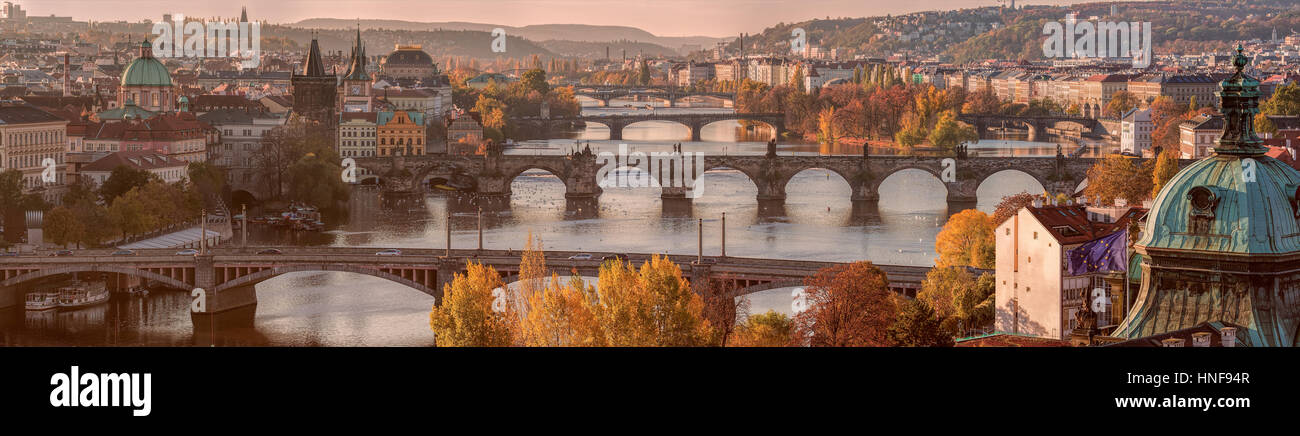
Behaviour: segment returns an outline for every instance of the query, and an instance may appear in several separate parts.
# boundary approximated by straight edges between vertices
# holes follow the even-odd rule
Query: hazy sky
[[[519,26],[534,24],[597,24],[634,26],[661,36],[730,36],[743,32],[756,32],[776,23],[828,17],[858,17],[932,10],[944,10],[998,5],[997,0],[271,0],[166,0],[5,0],[17,2],[32,15],[72,16],[78,20],[158,20],[166,12],[202,17],[217,16],[237,16],[241,5],[248,7],[250,18],[280,23],[310,18],[349,18],[398,19],[412,21],[461,21]],[[1032,0],[1021,4],[1071,4],[1077,0]]]

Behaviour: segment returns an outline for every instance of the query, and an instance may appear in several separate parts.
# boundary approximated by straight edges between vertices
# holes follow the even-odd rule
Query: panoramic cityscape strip
[[[142,8],[137,20],[104,20],[17,0],[0,6],[0,344],[12,346],[319,346],[560,347],[1294,347],[1300,338],[1300,33],[1300,12],[1294,2],[1206,0],[1033,5],[971,1],[966,9],[834,18],[775,17],[738,35],[660,36],[630,25],[467,23],[451,9],[443,23],[329,16],[324,8],[295,23],[259,19],[254,4],[216,17]],[[1156,396],[1115,396],[1115,407],[1153,407]],[[1211,397],[1166,396],[1179,406],[1211,408]],[[147,415],[148,404],[122,397]]]

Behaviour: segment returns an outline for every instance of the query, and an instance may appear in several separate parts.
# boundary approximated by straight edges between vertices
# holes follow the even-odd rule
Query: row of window
[[[39,145],[54,143],[61,143],[65,141],[66,135],[65,130],[47,130],[41,131],[12,133],[6,136],[6,144],[10,146]]]
[[[8,168],[31,168],[41,166],[41,162],[46,158],[52,158],[56,164],[62,164],[64,160],[64,154],[41,154],[39,155],[27,155],[10,157],[8,164]]]

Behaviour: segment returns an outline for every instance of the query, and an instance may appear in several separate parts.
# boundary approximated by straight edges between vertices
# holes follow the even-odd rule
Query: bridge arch
[[[186,290],[191,289],[194,285],[166,276],[135,268],[96,264],[84,264],[80,265],[68,265],[51,268],[46,268],[13,277],[0,282],[0,287],[14,286],[34,280],[58,275],[87,272],[113,273],[155,281],[177,289]]]
[[[850,199],[858,197],[861,183],[854,184],[857,177],[853,174],[846,173],[844,170],[836,168],[830,165],[820,166],[813,165],[799,168],[792,172],[780,182],[782,192],[788,192],[789,185],[798,175],[807,171],[818,170],[828,171],[838,176],[846,184],[850,191]]]
[[[345,272],[371,276],[397,283],[421,292],[437,299],[437,303],[441,303],[441,292],[415,281],[373,268],[341,264],[301,264],[277,266],[233,279],[217,285],[212,292],[219,293],[236,287],[251,286],[287,273],[300,272]]]
[[[1027,192],[1033,194],[1050,191],[1049,187],[1052,186],[1048,182],[1032,172],[1016,168],[1007,168],[994,171],[983,175],[977,180],[976,187],[977,197],[980,188],[985,187],[985,182],[992,178],[1001,174],[1017,174],[1025,176],[1035,181],[1039,187],[1036,191],[1031,187],[1025,189],[1017,190],[1013,189],[1008,193],[1003,195],[1014,195],[1020,192]]]
[[[781,126],[765,120],[749,118],[744,117],[744,114],[735,114],[730,116],[724,116],[712,119],[708,119],[700,123],[698,127],[694,129],[693,136],[693,140],[700,140],[699,136],[706,127],[715,123],[732,121],[737,122],[749,122],[766,126],[772,130],[773,139],[780,139],[780,135],[784,129]]]
[[[948,183],[943,182],[943,179],[940,173],[940,169],[922,165],[909,164],[893,168],[887,173],[880,177],[867,182],[870,186],[866,193],[873,194],[880,198],[880,188],[889,180],[897,176],[901,173],[912,171],[913,172],[919,171],[930,175],[934,181],[943,187],[943,191],[945,198],[951,197],[953,190]]]

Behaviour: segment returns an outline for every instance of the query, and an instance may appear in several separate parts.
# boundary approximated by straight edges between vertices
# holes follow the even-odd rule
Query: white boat
[[[58,299],[58,307],[65,309],[72,309],[90,306],[106,302],[110,296],[104,282],[77,282],[72,285],[61,288]]]
[[[59,308],[58,300],[59,292],[33,292],[26,295],[25,309],[29,311],[43,311]]]

